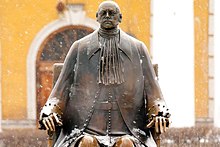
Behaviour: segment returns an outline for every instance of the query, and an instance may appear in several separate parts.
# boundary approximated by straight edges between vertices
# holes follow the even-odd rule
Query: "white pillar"
[[[168,106],[172,114],[172,127],[188,127],[193,126],[195,122],[194,103],[194,21],[193,0],[152,0],[152,12],[153,16],[152,29],[152,42],[151,42],[153,54],[153,62],[159,64],[159,83]]]
[[[220,85],[220,19],[219,21],[220,15],[220,2],[219,0],[215,0],[214,3],[214,32],[214,45],[215,63],[215,67],[214,65],[215,73],[215,103],[214,120],[214,124],[216,127],[220,127],[220,89],[219,91]]]

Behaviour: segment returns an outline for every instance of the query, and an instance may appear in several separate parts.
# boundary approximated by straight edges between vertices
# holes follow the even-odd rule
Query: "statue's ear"
[[[96,21],[99,22],[98,17],[98,13],[97,11],[95,17],[96,15]]]
[[[98,22],[98,11],[96,14],[96,19]]]
[[[122,14],[119,14],[119,22],[123,21],[122,20]]]

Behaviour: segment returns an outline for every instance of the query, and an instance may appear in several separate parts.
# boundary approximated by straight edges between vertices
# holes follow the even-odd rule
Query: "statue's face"
[[[100,24],[101,28],[109,30],[110,29],[116,28],[121,21],[121,16],[120,11],[118,7],[115,3],[108,1],[110,2],[105,2],[100,5],[99,8],[98,12],[97,13],[97,20]]]

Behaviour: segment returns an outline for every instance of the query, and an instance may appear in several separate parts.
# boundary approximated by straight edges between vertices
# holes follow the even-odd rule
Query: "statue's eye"
[[[115,15],[117,13],[114,11],[109,11],[109,15]]]
[[[114,11],[110,11],[112,10],[108,11],[110,10],[102,10],[104,11],[100,11],[99,14],[101,16],[103,16],[107,15],[107,12],[109,16],[110,15],[111,16],[116,14],[116,12]]]
[[[108,15],[112,15],[113,14],[112,11],[107,12],[110,14]]]
[[[106,15],[106,11],[102,11],[98,14],[102,15]]]

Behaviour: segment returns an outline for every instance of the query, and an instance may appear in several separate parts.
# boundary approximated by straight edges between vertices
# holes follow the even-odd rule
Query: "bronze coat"
[[[98,73],[99,53],[100,53],[98,41],[98,30],[76,42],[72,46],[65,60],[63,69],[53,90],[48,99],[47,104],[51,103],[51,105],[56,104],[60,106],[63,113],[62,119],[63,121],[63,136],[70,134],[74,128],[83,129],[87,126],[94,106],[94,100],[98,97],[99,91],[103,85],[97,84]],[[114,89],[114,94],[116,97],[119,108],[123,118],[127,126],[133,135],[146,145],[150,145],[150,142],[154,142],[149,130],[146,128],[147,118],[146,114],[148,110],[154,103],[156,99],[163,99],[160,89],[158,85],[148,52],[146,46],[141,42],[129,36],[120,29],[120,43],[119,47],[123,60],[125,82],[119,85],[111,85]]]

